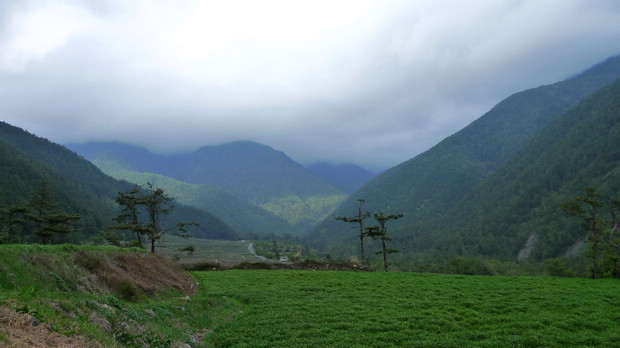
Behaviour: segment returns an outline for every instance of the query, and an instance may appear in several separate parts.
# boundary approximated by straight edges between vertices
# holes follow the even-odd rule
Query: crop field
[[[620,281],[612,279],[601,280],[536,277],[465,276],[411,273],[387,273],[288,271],[225,271],[221,272],[193,272],[194,276],[202,287],[196,297],[219,303],[225,307],[238,306],[234,314],[210,334],[207,341],[218,347],[461,347],[467,346],[486,347],[607,347],[620,345]]]
[[[262,259],[251,254],[248,249],[252,241],[233,241],[211,240],[196,238],[185,239],[167,234],[164,239],[157,244],[157,252],[172,258],[181,263],[190,264],[201,262],[219,263],[228,266],[238,264],[242,262],[253,262],[262,261]],[[193,246],[195,251],[191,253],[185,252],[180,250],[188,246]]]

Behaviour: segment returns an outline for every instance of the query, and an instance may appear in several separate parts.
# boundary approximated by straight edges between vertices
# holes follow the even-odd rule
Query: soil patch
[[[67,337],[59,334],[53,331],[49,324],[40,322],[37,318],[25,313],[18,313],[6,307],[0,307],[0,347],[13,347],[18,348],[27,347],[31,348],[66,347],[103,347],[98,343],[90,340],[86,337]]]

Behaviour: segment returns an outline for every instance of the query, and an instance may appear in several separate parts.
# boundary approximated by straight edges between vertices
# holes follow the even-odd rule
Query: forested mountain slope
[[[560,256],[576,242],[584,239],[586,235],[576,219],[569,218],[559,208],[559,203],[583,195],[585,186],[593,186],[606,197],[620,197],[620,78],[614,82],[598,91],[552,122],[517,154],[454,207],[434,229],[437,234],[459,241],[461,252],[497,257],[504,255],[516,257],[530,235],[536,241],[530,255],[521,255],[538,259]],[[453,231],[460,231],[456,236]]]
[[[43,179],[48,183],[56,199],[67,213],[81,215],[76,227],[78,231],[66,236],[62,241],[77,242],[100,233],[104,228],[113,224],[112,218],[118,214],[118,210],[114,203],[117,193],[131,189],[134,186],[126,182],[116,180],[104,174],[94,165],[62,146],[36,136],[4,122],[0,122],[0,162],[2,166],[0,172],[0,206],[5,208],[13,204],[25,204],[33,191]],[[235,238],[234,233],[223,223],[209,214],[196,209],[177,204],[175,211],[169,218],[173,221],[198,221],[202,226],[194,231],[195,235],[216,238]]]
[[[162,187],[181,203],[207,211],[211,213],[223,221],[242,238],[251,239],[272,238],[276,235],[293,231],[295,230],[286,220],[238,198],[227,192],[212,185],[198,184],[190,184],[158,174],[118,169],[114,170],[108,167],[104,158],[99,156],[93,163],[110,176],[137,184],[144,185],[149,182],[158,187]]]
[[[221,189],[288,222],[293,228],[281,226],[281,221],[274,221],[273,229],[275,233],[297,232],[312,226],[329,214],[346,198],[347,194],[332,187],[281,152],[264,145],[251,142],[242,141],[216,146],[207,146],[188,154],[166,155],[157,155],[136,147],[112,143],[68,144],[67,146],[98,165],[104,166],[108,170],[159,174],[189,184],[211,185]],[[217,197],[207,195],[203,198],[222,206],[228,204]],[[238,218],[251,221],[251,217]],[[247,212],[239,211],[242,215]]]
[[[453,206],[462,200],[498,168],[514,155],[553,120],[593,92],[620,77],[620,57],[613,57],[568,80],[516,93],[501,102],[484,115],[462,130],[447,138],[431,149],[379,175],[350,196],[333,214],[307,235],[308,241],[315,241],[317,246],[322,246],[334,254],[338,254],[346,240],[350,240],[351,234],[347,226],[333,219],[334,216],[350,216],[357,211],[358,197],[366,200],[366,209],[373,211],[381,209],[386,213],[405,213],[405,218],[392,222],[394,234],[411,254],[423,248],[420,238],[427,241],[433,239],[432,221],[451,217]],[[452,243],[447,236],[443,248]]]

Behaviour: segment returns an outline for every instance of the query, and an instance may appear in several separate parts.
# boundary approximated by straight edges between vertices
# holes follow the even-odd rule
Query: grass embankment
[[[229,271],[225,272],[197,272],[193,275],[203,285],[202,296],[243,304],[242,311],[229,323],[216,329],[209,338],[215,346],[256,347],[462,347],[466,346],[487,347],[612,347],[620,342],[620,311],[619,280],[611,279],[600,280],[539,277],[500,277],[397,273],[283,271]]]
[[[175,343],[201,344],[212,326],[219,320],[214,315],[228,316],[228,312],[235,309],[200,296],[186,297],[195,293],[196,284],[189,274],[161,257],[135,249],[122,249],[111,247],[79,247],[68,245],[57,246],[12,245],[0,247],[0,346],[22,347],[81,346],[133,346],[168,347]],[[218,306],[216,312],[209,309]]]

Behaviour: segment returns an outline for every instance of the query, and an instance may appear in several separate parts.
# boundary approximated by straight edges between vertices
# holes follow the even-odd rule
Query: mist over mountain
[[[455,256],[480,257],[502,260],[542,260],[561,256],[585,238],[585,232],[559,210],[558,203],[581,194],[585,186],[595,186],[606,195],[619,196],[620,185],[620,57],[613,57],[567,80],[515,93],[498,104],[478,119],[430,149],[376,176],[357,166],[349,164],[337,166],[322,162],[304,167],[281,152],[266,145],[245,141],[203,147],[190,153],[167,155],[156,154],[142,148],[122,143],[87,143],[66,145],[70,150],[5,123],[0,124],[0,160],[3,164],[0,180],[0,202],[6,206],[25,202],[36,183],[46,179],[66,210],[82,215],[77,232],[61,241],[78,242],[93,238],[105,228],[117,211],[114,201],[116,194],[132,187],[131,183],[152,183],[163,188],[177,198],[178,204],[173,221],[200,220],[201,226],[196,235],[209,238],[232,239],[236,238],[277,239],[286,234],[300,236],[304,242],[332,256],[346,258],[359,254],[356,239],[349,226],[333,217],[355,215],[361,198],[365,200],[363,210],[405,214],[402,219],[390,222],[391,244],[402,251],[393,257],[404,264],[444,263]],[[369,241],[369,250],[377,246]]]
[[[486,243],[478,234],[480,228],[474,225],[468,230],[462,230],[467,221],[458,221],[439,233],[438,228],[457,216],[464,219],[470,215],[457,214],[455,206],[475,208],[466,198],[500,168],[517,155],[552,122],[594,92],[620,77],[620,57],[613,57],[570,79],[550,85],[535,88],[514,94],[501,102],[484,115],[462,130],[447,138],[431,149],[379,175],[350,196],[335,212],[305,237],[333,255],[355,255],[356,248],[349,243],[354,239],[347,225],[334,220],[333,216],[350,216],[356,212],[359,198],[366,199],[365,209],[372,211],[381,210],[386,213],[405,213],[405,218],[393,222],[392,229],[395,239],[394,243],[404,250],[400,257],[421,260],[433,255],[436,260],[444,255],[472,254],[500,256],[507,259],[516,258],[515,245],[523,244],[529,233],[521,232],[509,235],[501,234],[504,241],[512,240],[513,246],[494,253],[477,249],[470,246]],[[486,221],[493,226],[500,226],[502,217],[486,210],[477,210],[477,214],[495,216],[498,220]],[[536,175],[520,179],[536,183]],[[576,241],[573,235],[566,238],[568,243]],[[574,150],[570,148],[562,148],[566,153]],[[497,210],[504,205],[495,202]],[[496,186],[489,190],[503,190]]]
[[[375,176],[376,175],[359,166],[350,163],[346,164],[334,165],[327,162],[319,162],[308,165],[307,167],[309,171],[332,186],[348,194],[350,194],[354,192]]]

